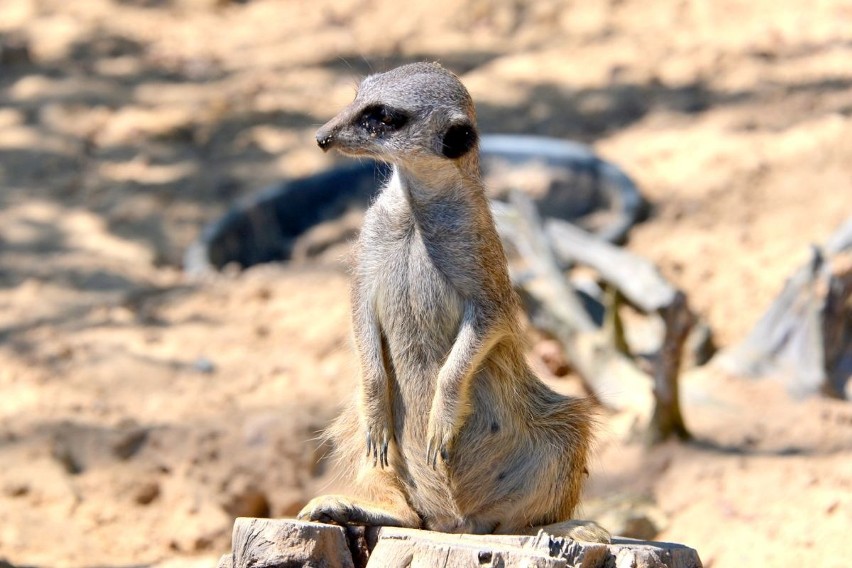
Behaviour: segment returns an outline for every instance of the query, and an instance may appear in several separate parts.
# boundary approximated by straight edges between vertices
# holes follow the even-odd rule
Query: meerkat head
[[[362,81],[354,101],[329,122],[319,129],[316,136],[318,144],[324,151],[334,148],[349,156],[366,156],[392,163],[411,166],[418,163],[433,166],[440,162],[454,161],[476,153],[478,138],[475,123],[475,109],[470,95],[456,76],[436,63],[415,63],[402,66],[386,72],[369,76]]]

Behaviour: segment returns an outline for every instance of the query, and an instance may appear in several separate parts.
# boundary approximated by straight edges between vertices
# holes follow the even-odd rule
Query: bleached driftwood
[[[234,523],[233,552],[222,557],[218,568],[342,567],[433,568],[501,567],[582,568],[626,567],[635,568],[700,568],[702,564],[696,551],[686,546],[669,543],[617,539],[611,544],[583,543],[542,533],[534,536],[449,534],[418,530],[387,527],[374,527],[358,530],[302,521],[240,518]]]
[[[601,402],[619,410],[630,407],[648,416],[648,440],[655,443],[676,435],[680,439],[690,438],[679,405],[678,380],[684,343],[695,320],[688,307],[685,295],[668,283],[650,262],[595,237],[565,222],[552,219],[543,225],[530,199],[519,193],[514,193],[510,205],[496,203],[493,209],[501,237],[517,249],[537,278],[526,278],[519,284],[534,324],[554,335],[563,345],[572,364],[585,383]],[[570,283],[564,276],[562,267],[571,262],[592,267],[634,306],[647,313],[658,313],[665,325],[665,336],[651,374],[642,371],[624,351],[618,338],[611,337],[612,329],[597,326],[586,312]],[[616,305],[612,306],[608,315],[617,331],[620,327]]]

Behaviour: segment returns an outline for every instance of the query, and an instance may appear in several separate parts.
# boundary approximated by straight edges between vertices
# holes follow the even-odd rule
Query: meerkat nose
[[[317,132],[316,138],[318,146],[324,151],[327,151],[331,146],[334,139],[333,133],[322,129]]]

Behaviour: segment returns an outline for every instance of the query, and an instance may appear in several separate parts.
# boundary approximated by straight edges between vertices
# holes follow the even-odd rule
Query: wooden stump
[[[238,518],[235,522],[232,537],[233,554],[223,556],[219,563],[219,568],[288,568],[305,567],[328,568],[355,568],[352,555],[349,548],[345,530],[339,526],[290,520],[278,520],[254,518]]]
[[[284,519],[278,520],[240,518],[235,522],[232,553],[222,557],[218,568],[280,568],[300,566],[315,567],[439,567],[454,568],[470,567],[603,568],[700,568],[702,564],[696,551],[684,545],[616,538],[611,544],[584,543],[543,533],[534,536],[450,534],[392,527],[375,527],[359,530],[347,530],[338,526]]]
[[[712,362],[726,371],[737,376],[759,378],[767,376],[783,380],[792,396],[800,398],[820,393],[839,398],[852,398],[852,388],[849,384],[852,373],[852,216],[832,236],[824,247],[812,247],[810,260],[789,276],[782,290],[749,334],[739,343],[724,349]]]

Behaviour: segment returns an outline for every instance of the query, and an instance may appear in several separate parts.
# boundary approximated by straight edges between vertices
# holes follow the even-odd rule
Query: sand
[[[316,172],[338,159],[316,150],[312,132],[352,98],[359,76],[415,59],[438,60],[461,75],[476,100],[482,132],[540,134],[583,141],[630,173],[655,206],[650,219],[633,231],[628,247],[651,260],[684,291],[723,347],[743,338],[794,269],[852,212],[852,6],[839,0],[810,3],[636,0],[572,2],[416,2],[402,11],[390,2],[347,0],[217,2],[212,0],[0,0],[0,313],[0,557],[17,566],[209,565],[227,549],[235,515],[290,515],[332,483],[333,471],[315,437],[353,390],[357,373],[349,335],[347,277],[339,260],[263,266],[193,282],[184,277],[180,261],[187,244],[234,199],[280,179]],[[791,400],[773,380],[755,383],[707,369],[685,378],[684,408],[697,444],[666,444],[651,451],[634,440],[632,417],[607,414],[586,495],[589,513],[636,501],[652,504],[659,538],[697,547],[706,566],[844,566],[852,522],[852,405],[827,399]],[[546,376],[554,387],[576,392],[578,380]],[[529,357],[542,370],[541,348]]]

